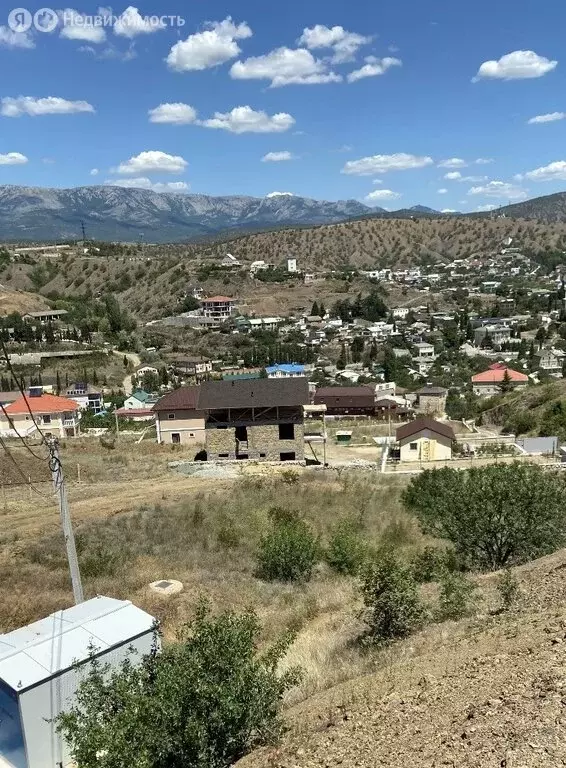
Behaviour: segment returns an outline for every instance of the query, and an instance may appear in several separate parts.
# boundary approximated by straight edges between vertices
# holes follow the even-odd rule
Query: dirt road
[[[121,352],[117,350],[113,350],[115,354],[121,357],[126,357],[132,364],[135,369],[140,366],[141,362],[140,356],[136,353],[132,352]],[[123,379],[122,386],[127,398],[132,394],[133,389],[131,381],[131,372]]]

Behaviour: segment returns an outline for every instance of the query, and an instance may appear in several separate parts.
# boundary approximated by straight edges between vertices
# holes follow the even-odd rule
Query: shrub
[[[358,573],[360,568],[367,556],[368,549],[367,544],[359,533],[354,523],[349,520],[342,520],[335,528],[329,541],[325,554],[326,561],[331,568],[341,574],[354,575]]]
[[[423,622],[425,611],[418,593],[418,587],[410,568],[403,565],[390,553],[385,553],[380,559],[367,567],[362,584],[362,592],[365,608],[365,620],[368,626],[368,636],[375,643],[386,643],[398,638],[406,637],[418,628]]]
[[[440,579],[440,588],[439,603],[437,613],[437,619],[441,621],[448,620],[457,620],[469,615],[472,611],[475,600],[474,592],[477,586],[461,573],[452,573],[448,571],[444,571]]]
[[[195,619],[183,632],[179,642],[169,645],[159,654],[156,649],[140,663],[130,657],[118,667],[110,668],[93,659],[90,673],[79,686],[72,709],[58,717],[57,725],[69,745],[74,761],[83,768],[110,768],[114,766],[137,766],[145,768],[200,768],[204,765],[214,768],[226,768],[254,747],[277,737],[281,727],[277,712],[282,696],[299,678],[296,670],[279,675],[276,666],[286,651],[291,638],[286,638],[260,654],[257,650],[260,628],[257,618],[253,612],[239,616],[230,613],[211,619],[205,607],[200,606]]]
[[[514,606],[518,601],[520,596],[519,582],[513,572],[509,569],[504,569],[500,575],[497,582],[497,588],[501,598],[502,606],[502,610],[508,610]]]
[[[261,539],[257,556],[258,563],[256,573],[258,577],[267,580],[296,581],[308,581],[319,556],[319,547],[318,542],[310,528],[303,520],[297,519],[276,520],[271,531]]]
[[[508,465],[492,465],[460,471],[449,468],[428,470],[413,479],[402,495],[405,506],[416,514],[425,533],[450,540],[463,564],[476,568],[497,570],[511,563],[521,563],[554,551],[563,545],[566,539],[566,486],[562,477],[556,474],[544,472],[539,466],[515,463]]]
[[[442,550],[432,546],[427,546],[413,557],[411,564],[414,577],[418,583],[426,583],[438,580],[446,569],[451,572],[459,570],[458,559],[453,549]]]

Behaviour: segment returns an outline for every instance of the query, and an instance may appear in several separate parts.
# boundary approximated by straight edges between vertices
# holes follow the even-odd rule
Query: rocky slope
[[[566,551],[562,551],[516,570],[521,582],[522,598],[516,610],[499,614],[492,576],[479,580],[484,600],[480,611],[474,618],[437,625],[383,652],[377,661],[378,673],[340,685],[287,711],[286,719],[290,729],[280,746],[259,751],[238,762],[238,768],[312,768],[340,766],[344,768],[407,768],[441,768],[553,768],[566,765],[566,618]]]

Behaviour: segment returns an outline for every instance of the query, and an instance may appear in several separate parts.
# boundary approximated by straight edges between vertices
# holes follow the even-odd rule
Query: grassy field
[[[355,579],[337,575],[321,562],[309,584],[301,585],[264,582],[254,576],[259,539],[269,528],[269,511],[279,505],[296,512],[308,522],[324,546],[338,521],[348,518],[356,521],[371,547],[392,546],[408,556],[424,543],[416,522],[401,507],[399,495],[407,480],[363,472],[296,470],[243,475],[233,480],[190,478],[167,468],[167,462],[183,454],[151,444],[131,445],[110,451],[91,441],[68,441],[63,450],[69,481],[69,494],[86,597],[102,594],[130,600],[162,619],[165,637],[170,639],[190,616],[201,594],[211,600],[214,610],[256,608],[263,623],[265,639],[270,641],[288,628],[299,632],[287,663],[300,663],[306,672],[303,684],[293,695],[297,699],[349,677],[372,669],[372,655],[362,655],[353,640],[360,632],[358,591]],[[56,501],[52,496],[41,497],[25,488],[7,490],[0,512],[0,577],[4,586],[0,593],[0,631],[7,631],[72,603],[72,596]],[[181,580],[186,588],[179,595],[167,598],[156,595],[147,588],[150,582],[170,578]],[[76,461],[83,467],[80,485],[71,471]],[[49,483],[41,483],[37,488],[48,495]]]

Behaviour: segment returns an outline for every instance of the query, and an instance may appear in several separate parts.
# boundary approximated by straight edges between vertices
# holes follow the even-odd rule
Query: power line
[[[12,427],[17,436],[21,441],[23,445],[33,457],[40,461],[44,462],[46,457],[40,456],[34,452],[25,440],[25,439],[18,431],[13,424],[13,421],[2,403],[0,403],[0,408],[3,414],[8,421],[8,424],[12,424]]]
[[[35,486],[31,481],[29,476],[25,474],[24,470],[20,466],[11,452],[9,448],[6,444],[3,438],[0,435],[0,444],[16,468],[21,477],[25,480],[25,484],[29,487],[36,493],[42,497],[46,499],[50,499],[52,497],[50,495],[44,493],[35,487]]]

